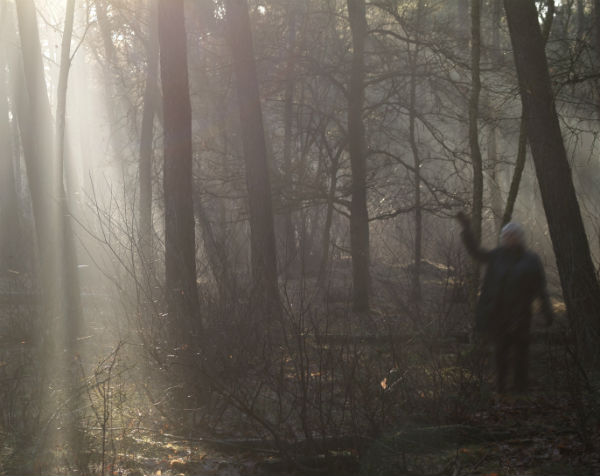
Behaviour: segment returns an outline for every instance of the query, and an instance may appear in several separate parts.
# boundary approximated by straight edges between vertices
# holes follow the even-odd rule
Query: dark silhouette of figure
[[[532,303],[538,297],[541,301],[541,310],[549,327],[553,320],[552,308],[547,292],[545,275],[539,256],[526,248],[524,230],[518,223],[510,222],[501,229],[499,246],[491,250],[482,249],[476,241],[470,227],[470,219],[461,211],[456,217],[463,229],[461,235],[466,248],[473,258],[487,265],[476,309],[475,330],[487,336],[494,344],[497,379],[497,389],[500,394],[507,391],[507,380],[511,359],[514,372],[514,387],[517,392],[526,392],[528,383],[530,332],[532,314]]]

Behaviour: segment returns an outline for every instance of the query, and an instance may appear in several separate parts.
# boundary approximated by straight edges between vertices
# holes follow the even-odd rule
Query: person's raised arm
[[[480,247],[475,238],[471,229],[470,220],[464,212],[461,211],[454,217],[458,220],[462,227],[461,237],[466,248],[470,255],[476,260],[482,262],[487,262],[490,258],[490,251]]]

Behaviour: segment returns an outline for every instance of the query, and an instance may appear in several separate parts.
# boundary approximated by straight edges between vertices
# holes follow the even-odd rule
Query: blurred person
[[[528,383],[530,334],[532,315],[532,303],[538,297],[541,301],[541,310],[549,327],[553,320],[552,308],[547,291],[544,270],[539,256],[526,248],[524,228],[519,224],[512,221],[503,227],[500,234],[499,246],[491,250],[482,249],[476,241],[470,226],[470,220],[462,211],[455,216],[462,226],[462,239],[469,254],[476,260],[487,265],[476,309],[475,331],[483,334],[493,343],[495,356],[497,387],[498,393],[505,393],[507,389],[507,380],[510,367],[514,370],[514,390],[520,393],[527,391]]]

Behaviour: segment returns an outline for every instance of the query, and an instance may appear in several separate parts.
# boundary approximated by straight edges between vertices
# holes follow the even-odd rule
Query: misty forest
[[[0,0],[0,474],[165,475],[429,475],[600,474],[600,0]],[[491,270],[471,256],[466,239],[486,249],[501,249],[505,224],[521,223],[527,252],[545,273],[546,295],[534,300],[521,350],[503,352],[495,338],[475,328]],[[512,374],[529,382],[526,391],[511,390]],[[509,362],[508,391],[502,389],[501,360]],[[512,293],[526,293],[533,277]],[[505,293],[509,277],[496,284]]]

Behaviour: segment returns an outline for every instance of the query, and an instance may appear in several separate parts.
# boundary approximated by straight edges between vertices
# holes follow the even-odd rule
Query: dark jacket
[[[537,298],[541,299],[542,311],[549,325],[552,320],[552,308],[547,292],[545,275],[541,261],[537,254],[521,247],[506,247],[500,246],[489,251],[478,246],[471,232],[467,227],[462,234],[463,240],[468,251],[477,260],[487,264],[480,295],[476,309],[476,330],[494,334],[515,331],[521,328],[524,332],[528,331],[532,314],[532,303]]]

